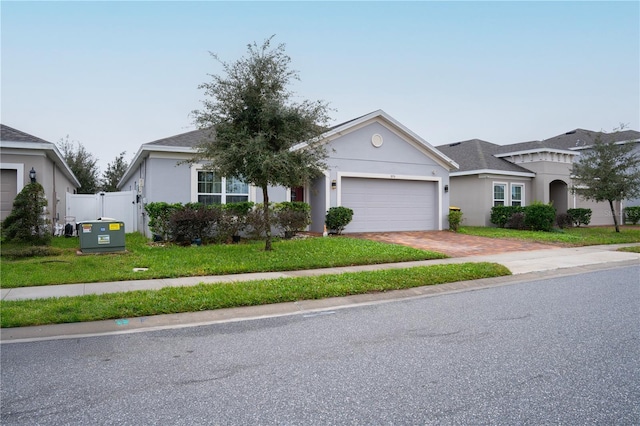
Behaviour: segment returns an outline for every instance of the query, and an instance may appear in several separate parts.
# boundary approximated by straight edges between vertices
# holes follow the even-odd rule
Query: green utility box
[[[125,232],[124,223],[119,221],[105,220],[79,222],[77,225],[77,231],[79,236],[80,250],[84,253],[99,253],[125,251]]]

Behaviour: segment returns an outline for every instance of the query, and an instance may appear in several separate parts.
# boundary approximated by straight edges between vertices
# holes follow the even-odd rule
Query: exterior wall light
[[[32,184],[36,182],[36,172],[34,168],[33,166],[29,172],[29,176]]]
[[[448,193],[449,189],[449,185],[444,185],[444,192],[447,193]]]
[[[331,185],[331,189],[336,189],[337,187],[337,182],[336,180],[332,180]]]

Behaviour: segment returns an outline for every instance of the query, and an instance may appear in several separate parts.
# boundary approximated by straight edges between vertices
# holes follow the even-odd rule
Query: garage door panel
[[[428,181],[394,180],[358,178],[342,178],[342,205],[351,208],[354,212],[353,221],[346,227],[345,232],[374,232],[420,230],[428,230],[437,229],[436,220],[436,183]]]

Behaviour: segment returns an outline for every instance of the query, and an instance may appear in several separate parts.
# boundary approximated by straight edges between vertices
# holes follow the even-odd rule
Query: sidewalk
[[[640,254],[615,251],[619,248],[638,244],[622,244],[580,247],[544,249],[421,261],[282,272],[254,273],[220,276],[209,276],[163,279],[77,284],[1,289],[2,301],[111,293],[140,290],[154,290],[166,287],[192,286],[202,283],[236,282],[267,279],[308,276],[445,264],[453,264],[471,262],[490,262],[502,264],[512,272],[512,276],[418,288],[393,292],[328,299],[194,313],[178,314],[128,320],[107,321],[20,328],[0,329],[0,341],[29,341],[54,338],[77,337],[108,333],[115,333],[202,324],[268,316],[289,315],[293,313],[311,312],[365,303],[374,303],[387,300],[479,288],[531,279],[542,278],[557,273],[561,275],[572,272],[576,268],[590,270],[620,266],[640,265]]]

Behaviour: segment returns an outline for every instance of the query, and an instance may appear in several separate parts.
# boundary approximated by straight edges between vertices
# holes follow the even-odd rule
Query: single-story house
[[[463,210],[463,224],[473,226],[490,226],[490,211],[493,206],[502,205],[512,205],[525,206],[535,201],[553,204],[559,214],[565,212],[570,208],[590,208],[592,212],[591,225],[611,225],[613,221],[608,203],[598,203],[582,199],[571,192],[573,183],[570,171],[574,162],[579,161],[581,153],[591,148],[598,136],[603,142],[634,143],[636,152],[640,152],[640,132],[631,130],[607,133],[576,129],[549,139],[505,145],[500,145],[476,139],[435,147],[461,166],[450,174],[451,204]],[[624,200],[616,205],[616,214],[621,218],[623,206],[640,205],[640,200]]]
[[[2,124],[0,128],[0,166],[1,170],[0,219],[4,220],[11,212],[15,197],[31,180],[30,174],[34,175],[36,181],[42,185],[48,202],[47,216],[54,230],[56,225],[64,225],[64,218],[66,214],[66,193],[75,193],[80,186],[80,183],[67,164],[55,144]]]
[[[321,177],[302,188],[271,188],[270,201],[304,201],[310,204],[312,212],[311,232],[323,232],[325,213],[330,207],[343,206],[354,209],[353,221],[346,227],[345,232],[368,232],[420,230],[440,230],[448,228],[449,190],[449,172],[457,168],[457,164],[426,141],[383,111],[379,110],[332,127],[320,139],[326,145],[328,154],[327,169]],[[182,162],[192,157],[205,135],[206,131],[196,130],[141,145],[118,185],[119,190],[135,190],[138,194],[139,229],[148,230],[143,205],[152,202],[186,203],[190,202],[221,203],[243,201],[262,202],[262,194],[256,187],[203,170],[203,164],[190,164]]]

